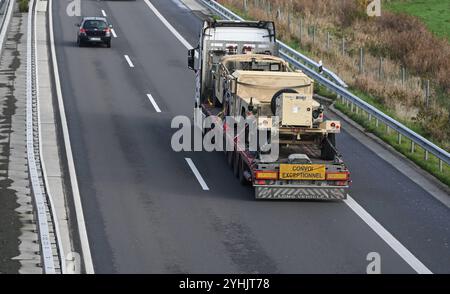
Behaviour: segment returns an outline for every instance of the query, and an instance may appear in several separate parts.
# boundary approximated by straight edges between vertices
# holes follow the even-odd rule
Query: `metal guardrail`
[[[53,221],[54,215],[53,207],[50,200],[48,199],[46,183],[43,174],[41,162],[40,124],[39,113],[37,66],[36,57],[35,22],[36,17],[35,14],[35,0],[31,0],[29,4],[27,30],[26,61],[26,144],[27,156],[31,186],[31,190],[34,200],[34,204],[36,211],[37,224],[41,251],[42,267],[45,274],[54,274],[62,271],[59,245],[57,236],[57,229],[55,229]],[[53,249],[54,245],[57,248],[55,253]]]
[[[450,166],[450,153],[441,148],[387,115],[355,95],[345,89],[346,85],[337,75],[330,71],[325,69],[322,75],[312,68],[318,68],[317,63],[283,43],[278,41],[280,48],[280,55],[290,63],[304,72],[329,90],[335,93],[345,100],[368,113],[369,120],[374,119],[383,123],[388,127],[396,131],[399,136],[399,142],[403,136],[411,141],[411,150],[413,151],[416,144],[425,150],[425,160],[428,160],[428,153],[432,154],[438,158],[441,172],[443,161]],[[205,5],[219,15],[226,19],[233,20],[243,20],[242,18],[228,9],[213,0],[199,0]],[[326,79],[327,75],[331,79]]]

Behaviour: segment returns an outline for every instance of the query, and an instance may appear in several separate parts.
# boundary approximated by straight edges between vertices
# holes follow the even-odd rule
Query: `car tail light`
[[[349,178],[349,172],[345,171],[346,172],[328,172],[326,175],[326,179],[332,181],[347,181]]]
[[[79,32],[82,33],[86,33],[86,30],[84,28],[80,28]]]
[[[106,28],[102,31],[106,32],[110,32],[110,28]]]
[[[276,171],[256,171],[255,175],[256,179],[261,180],[277,180],[278,178],[278,172]]]

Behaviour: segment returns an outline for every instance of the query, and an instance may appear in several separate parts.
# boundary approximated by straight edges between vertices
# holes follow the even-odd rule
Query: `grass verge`
[[[450,1],[446,0],[410,0],[404,1],[395,0],[384,4],[384,8],[396,13],[406,13],[420,18],[425,23],[429,30],[439,37],[443,37],[450,41]]]
[[[18,0],[19,4],[19,11],[22,12],[28,12],[28,0]]]

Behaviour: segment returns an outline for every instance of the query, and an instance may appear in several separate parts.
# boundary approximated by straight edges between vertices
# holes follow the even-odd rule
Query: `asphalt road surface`
[[[129,1],[105,1],[81,0],[81,11],[83,16],[102,16],[104,12],[112,23],[117,37],[112,40],[112,48],[96,47],[78,48],[75,43],[78,18],[66,15],[66,5],[71,1],[53,1],[55,43],[71,140],[95,271],[99,273],[365,273],[368,265],[367,255],[371,252],[380,253],[382,273],[415,273],[414,269],[344,202],[288,201],[254,201],[251,188],[240,186],[227,165],[223,153],[191,152],[174,152],[169,144],[174,130],[170,128],[171,119],[177,115],[192,116],[194,85],[194,74],[187,69],[187,49],[167,28],[143,0]],[[415,183],[344,131],[336,141],[352,173],[353,185],[350,195],[421,262],[433,272],[450,272],[449,228],[450,216],[448,209]],[[202,20],[175,0],[150,0],[159,11],[191,45],[196,45]],[[190,158],[210,190],[204,190],[186,159]]]

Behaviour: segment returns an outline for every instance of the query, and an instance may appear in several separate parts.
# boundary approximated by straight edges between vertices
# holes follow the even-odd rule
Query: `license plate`
[[[280,179],[289,180],[325,180],[326,176],[326,169],[325,165],[315,164],[280,164]]]
[[[102,38],[95,37],[91,37],[90,40],[93,41],[100,41],[101,39]]]

